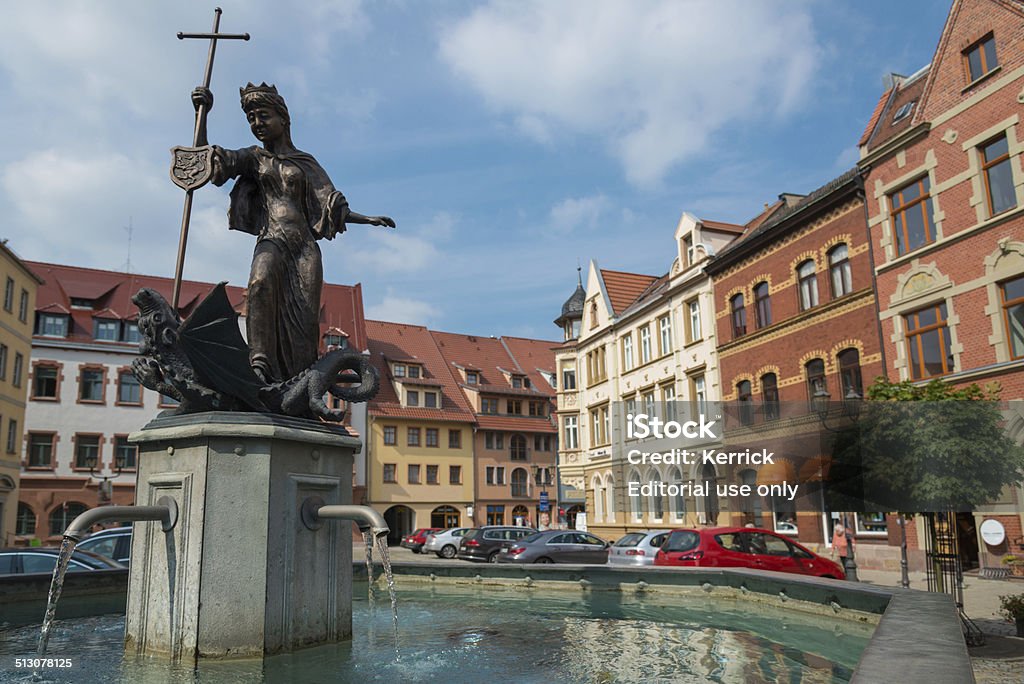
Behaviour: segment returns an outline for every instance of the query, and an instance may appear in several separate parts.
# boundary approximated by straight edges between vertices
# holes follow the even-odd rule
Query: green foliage
[[[1024,618],[1024,594],[1017,594],[1015,595],[1003,595],[999,596],[1000,604],[1000,614],[1006,619],[1010,621],[1014,621],[1020,618]]]
[[[834,505],[842,501],[849,510],[887,510],[912,512],[969,511],[998,497],[1004,486],[1019,481],[1024,467],[1024,450],[1013,442],[1005,432],[998,398],[1000,390],[998,384],[957,388],[938,380],[920,386],[907,382],[893,383],[880,377],[868,388],[866,401],[855,426],[838,435],[833,444],[839,486],[834,488],[843,495]]]
[[[1003,557],[1001,562],[1004,564],[1024,563],[1024,557],[1017,556],[1012,554],[1008,554]]]

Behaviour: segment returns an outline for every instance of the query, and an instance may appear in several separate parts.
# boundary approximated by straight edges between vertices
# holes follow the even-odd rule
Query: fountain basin
[[[369,604],[365,581],[354,584],[353,640],[263,659],[222,663],[200,661],[199,671],[227,681],[296,681],[314,679],[313,672],[328,673],[339,681],[437,681],[461,681],[452,663],[481,668],[501,681],[644,681],[640,675],[629,680],[629,671],[651,676],[642,666],[646,652],[631,651],[633,661],[618,659],[624,644],[640,644],[652,633],[676,650],[688,644],[704,644],[705,650],[695,663],[690,650],[683,664],[664,653],[656,657],[680,675],[669,681],[706,681],[698,662],[727,660],[757,651],[775,676],[804,662],[821,681],[888,682],[898,662],[901,682],[935,684],[974,681],[954,605],[947,595],[738,569],[668,568],[637,569],[593,566],[396,563],[394,569],[399,588],[403,646],[401,660],[395,664],[390,609],[382,587],[374,586],[376,600]],[[97,621],[72,621],[57,625],[50,649],[54,655],[79,658],[85,667],[51,681],[166,681],[178,675],[191,682],[191,669],[149,659],[120,658],[124,619],[110,616]],[[1,642],[0,656],[19,655],[19,630],[11,630]],[[575,646],[535,654],[525,646],[566,641]],[[522,669],[532,658],[545,666],[545,676]],[[559,679],[551,668],[565,660],[574,666]],[[728,669],[721,681],[748,681]],[[357,580],[365,578],[365,565],[352,564]],[[38,631],[26,629],[30,652]],[[775,681],[756,670],[752,681]],[[835,642],[848,642],[856,647],[852,654]],[[494,617],[511,618],[507,629]],[[475,651],[483,663],[468,659]]]

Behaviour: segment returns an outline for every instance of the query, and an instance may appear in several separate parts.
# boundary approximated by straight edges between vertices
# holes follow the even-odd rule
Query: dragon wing
[[[235,398],[254,410],[264,411],[268,410],[260,398],[259,391],[263,384],[250,365],[249,348],[242,336],[238,324],[238,315],[231,305],[225,290],[225,282],[220,282],[182,324],[179,330],[179,344],[198,376],[207,386],[221,393]]]

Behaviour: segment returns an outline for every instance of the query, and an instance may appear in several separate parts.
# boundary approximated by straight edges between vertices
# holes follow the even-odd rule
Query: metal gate
[[[955,513],[950,512],[924,513],[926,528],[925,541],[927,590],[931,592],[947,593],[953,596],[959,613],[966,642],[970,646],[984,645],[984,636],[980,629],[965,613],[963,595],[963,570],[958,539]]]

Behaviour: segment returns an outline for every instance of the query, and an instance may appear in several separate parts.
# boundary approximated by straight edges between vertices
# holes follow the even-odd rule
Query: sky
[[[856,145],[890,72],[909,74],[930,62],[950,5],[949,0],[635,0],[483,1],[431,0],[306,0],[300,3],[222,0],[221,33],[251,33],[252,40],[219,42],[211,86],[216,100],[208,121],[210,142],[231,149],[255,144],[238,104],[238,88],[250,81],[274,83],[289,104],[294,145],[316,157],[357,213],[393,216],[397,230],[354,224],[338,239],[321,242],[326,282],[362,285],[366,317],[473,334],[560,338],[552,321],[576,285],[577,264],[656,275],[667,273],[674,255],[673,233],[683,211],[705,219],[745,223],[782,192],[807,194],[857,163]],[[0,237],[23,259],[173,277],[184,193],[169,181],[170,147],[191,144],[194,119],[189,93],[202,80],[208,41],[176,39],[177,32],[209,32],[215,3],[147,3],[124,0],[50,0],[5,5],[0,37]],[[226,229],[229,185],[196,190],[185,268],[187,279],[245,285],[255,237]]]

